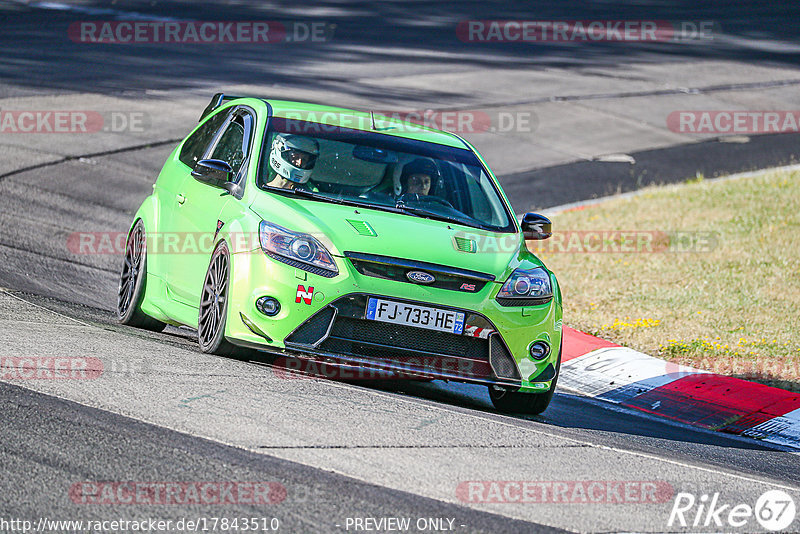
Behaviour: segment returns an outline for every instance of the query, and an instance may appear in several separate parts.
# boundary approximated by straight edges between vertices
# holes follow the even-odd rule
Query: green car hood
[[[490,232],[461,225],[403,214],[305,199],[296,199],[275,194],[262,193],[251,205],[251,209],[263,219],[291,230],[313,235],[335,256],[344,256],[344,252],[357,252],[402,258],[456,267],[493,275],[500,281],[523,260],[536,261],[527,251],[521,252],[522,243],[520,234]],[[457,249],[455,237],[465,238],[468,243],[462,242],[462,247],[471,248],[476,252],[464,252]]]

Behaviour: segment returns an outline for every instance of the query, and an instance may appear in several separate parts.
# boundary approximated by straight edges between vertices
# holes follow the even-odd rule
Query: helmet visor
[[[300,169],[305,170],[311,169],[314,167],[317,157],[316,155],[296,149],[290,149],[292,148],[281,151],[281,157],[293,166]]]

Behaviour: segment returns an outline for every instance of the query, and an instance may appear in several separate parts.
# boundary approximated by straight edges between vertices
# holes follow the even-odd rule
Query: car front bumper
[[[533,306],[503,307],[494,298],[503,281],[490,282],[478,292],[470,293],[366,276],[358,272],[347,258],[336,257],[339,275],[331,278],[319,276],[277,261],[257,251],[233,254],[229,308],[226,336],[232,343],[309,359],[345,369],[373,369],[405,377],[433,378],[499,386],[531,392],[547,392],[555,375],[561,344],[561,305],[553,276],[555,298],[546,303]],[[465,333],[456,334],[365,319],[366,304],[369,297],[465,312]],[[274,297],[280,304],[280,312],[272,318],[267,316],[256,308],[256,301],[263,296]],[[529,356],[529,345],[535,341],[545,341],[551,346],[550,355],[538,362]]]

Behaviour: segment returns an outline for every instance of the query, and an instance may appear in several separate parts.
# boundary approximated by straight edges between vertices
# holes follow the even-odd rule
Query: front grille
[[[488,360],[489,353],[488,346],[485,339],[465,336],[401,325],[344,317],[339,317],[334,323],[330,336],[341,339],[368,342],[423,353],[435,353],[477,359]],[[323,349],[327,341],[321,345]]]
[[[456,334],[364,319],[368,295],[358,294],[340,298],[313,316],[286,338],[287,348],[297,348],[303,350],[315,349],[326,354],[349,356],[369,359],[379,366],[381,362],[414,370],[426,371],[433,375],[444,375],[469,379],[491,380],[497,377],[507,379],[519,379],[519,372],[500,335],[486,318],[465,310],[465,331],[486,330],[495,331],[488,338]]]
[[[407,274],[412,271],[423,271],[434,276],[436,281],[424,285],[428,287],[471,293],[475,293],[481,291],[487,283],[494,281],[494,276],[482,273],[411,260],[350,252],[345,252],[355,269],[362,275],[406,283],[416,283],[408,279]]]

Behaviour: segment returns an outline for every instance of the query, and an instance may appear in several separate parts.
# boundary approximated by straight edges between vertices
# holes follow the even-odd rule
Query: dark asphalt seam
[[[241,469],[248,469],[277,482],[290,490],[306,488],[314,495],[322,495],[320,502],[352,503],[379,493],[390,503],[407,508],[439,506],[444,514],[463,516],[462,520],[473,522],[479,532],[494,532],[487,524],[508,526],[502,532],[571,532],[466,506],[362,481],[350,476],[257,452],[146,422],[132,417],[85,405],[66,399],[26,389],[18,385],[0,382],[0,400],[6,406],[11,403],[29,410],[47,413],[59,423],[94,429],[117,436],[121,451],[125,451],[125,443],[138,441],[143,433],[148,443],[161,442],[165,451],[185,455]],[[16,457],[60,470],[70,475],[65,480],[91,480],[97,476],[97,468],[86,472],[80,467],[86,463],[70,461],[63,466],[58,463],[60,458],[42,460],[42,453],[33,452],[27,457],[15,447],[11,452]],[[331,491],[336,486],[347,495],[336,497]],[[326,531],[330,528],[315,528],[315,530],[292,530],[296,532]],[[123,454],[112,450],[111,454]],[[0,441],[3,451],[7,449]],[[12,441],[18,438],[11,434]]]
[[[433,400],[426,397],[425,401],[434,404],[445,404],[454,411],[465,413],[480,414],[484,420],[506,424],[522,430],[531,430],[530,423],[537,423],[549,426],[559,426],[557,422],[544,415],[532,416],[518,416],[499,413],[489,408],[478,406],[472,406],[468,408],[462,405],[455,405],[444,399]],[[680,429],[684,429],[720,438],[719,433],[711,430],[653,416],[636,411],[621,411],[629,417],[641,417]],[[763,443],[731,435],[726,437],[738,445],[748,445],[754,449],[783,451],[787,449],[778,445]],[[579,397],[584,401],[588,400],[592,404],[607,410],[613,410],[613,405],[605,401],[574,394],[560,388],[556,393],[557,396]],[[571,447],[578,447],[584,444],[580,441],[586,438],[567,433],[559,436],[570,441],[576,441],[576,445],[564,445]],[[639,453],[651,455],[657,452],[646,449],[628,449],[635,453]],[[393,396],[398,394],[384,390],[383,393]],[[423,399],[413,395],[409,397],[417,401]],[[684,457],[681,461],[693,466]],[[409,395],[399,395],[408,399]]]
[[[615,450],[617,448],[579,441],[584,438],[573,437],[568,434],[559,436],[575,443],[562,445],[531,445],[527,447],[502,445],[492,446],[432,446],[428,445],[412,446],[312,446],[286,447],[272,447],[264,445],[254,448],[268,453],[269,449],[280,450],[284,449],[289,450],[296,449],[300,450],[349,449],[357,450],[362,449],[421,449],[490,449],[494,448],[500,450],[509,449],[528,448],[533,450],[568,447],[573,448],[597,448]],[[480,419],[504,423],[522,430],[531,430],[529,424],[533,422],[539,422],[538,419],[520,419],[494,413],[488,413],[481,410]],[[655,458],[656,452],[635,448],[627,451],[638,456],[642,455]],[[680,463],[691,468],[703,468],[701,463],[682,458]],[[463,407],[449,405],[450,408],[458,412],[474,412]],[[726,469],[721,466],[718,466],[724,474],[738,475],[735,471]],[[426,399],[414,398],[417,402],[421,401],[427,405]],[[768,483],[774,483],[768,478],[758,478]],[[554,424],[545,418],[545,424]],[[61,302],[57,299],[48,299],[44,299]],[[437,404],[441,406],[441,403],[431,402]],[[131,334],[136,329],[131,329]],[[696,427],[691,429],[697,431]]]
[[[104,151],[79,155],[70,156],[66,156],[58,160],[33,165],[25,167],[0,175],[0,181],[7,177],[33,170],[54,166],[70,161],[86,158],[100,157],[156,147],[179,142],[183,139],[181,138],[148,143]]]
[[[32,305],[58,315],[72,318],[78,320],[70,315],[68,311],[59,311],[51,309],[44,305],[33,301],[40,299],[59,304],[77,307],[109,318],[109,322],[102,322],[96,318],[92,319],[82,317],[80,321],[91,327],[97,328],[112,333],[128,335],[142,340],[158,342],[166,345],[170,345],[176,348],[188,350],[195,346],[184,337],[179,336],[170,332],[156,333],[125,326],[113,322],[113,312],[103,309],[83,304],[64,301],[51,297],[46,297],[28,292],[0,288],[0,294],[5,293],[24,301]],[[198,372],[197,376],[210,376]]]
[[[31,190],[31,192],[36,191],[45,193],[52,196],[57,195],[75,202],[84,204],[113,212],[133,215],[133,212],[128,209],[115,207],[109,204],[95,201],[86,197],[78,197],[69,195],[62,191],[48,189],[40,185],[30,185],[25,182],[25,187]],[[154,181],[151,175],[147,180],[152,183]],[[59,163],[64,163],[64,161],[60,161]]]
[[[656,96],[680,94],[700,94],[716,92],[745,90],[750,89],[762,89],[795,85],[800,85],[800,80],[795,79],[791,80],[779,80],[768,82],[760,82],[733,84],[723,84],[704,87],[690,87],[669,89],[616,93],[596,94],[555,97],[551,100],[558,101],[568,101],[602,99],[639,97],[644,96]]]
[[[119,270],[116,270],[93,266],[76,261],[42,253],[43,252],[29,250],[25,248],[19,247],[5,243],[0,242],[0,247],[11,249],[11,250],[24,252],[36,255],[36,256],[66,263],[76,266],[97,270],[113,274],[119,274]],[[122,263],[121,259],[119,263]]]
[[[586,100],[616,99],[650,96],[660,96],[690,94],[697,95],[718,92],[754,89],[764,89],[796,85],[800,85],[800,79],[790,79],[788,80],[779,80],[768,82],[759,82],[735,84],[725,84],[702,87],[686,87],[628,92],[587,94],[588,95],[573,95],[542,97],[533,99],[512,101],[490,102],[480,103],[481,109],[553,102],[568,102]],[[457,106],[436,108],[440,111],[445,111],[469,109],[476,109],[476,104],[465,106]]]
[[[53,306],[60,306],[68,308],[78,308],[103,316],[115,313],[111,310],[100,308],[86,304],[67,301],[54,297],[50,297],[27,291],[15,289],[0,287],[0,294],[4,293],[25,301],[34,306],[44,309],[53,313],[67,316],[66,312],[62,312],[48,308],[44,304],[36,301],[44,301]],[[116,325],[116,323],[108,323],[92,320],[87,320],[87,322],[94,322],[96,326],[103,326]],[[134,329],[134,331],[142,332],[142,330]]]
[[[561,445],[534,445],[526,444],[524,445],[324,445],[292,446],[276,446],[262,445],[256,448],[261,449],[284,450],[306,450],[329,449],[374,449],[378,450],[389,449],[520,449],[561,448],[597,448],[589,444]]]

